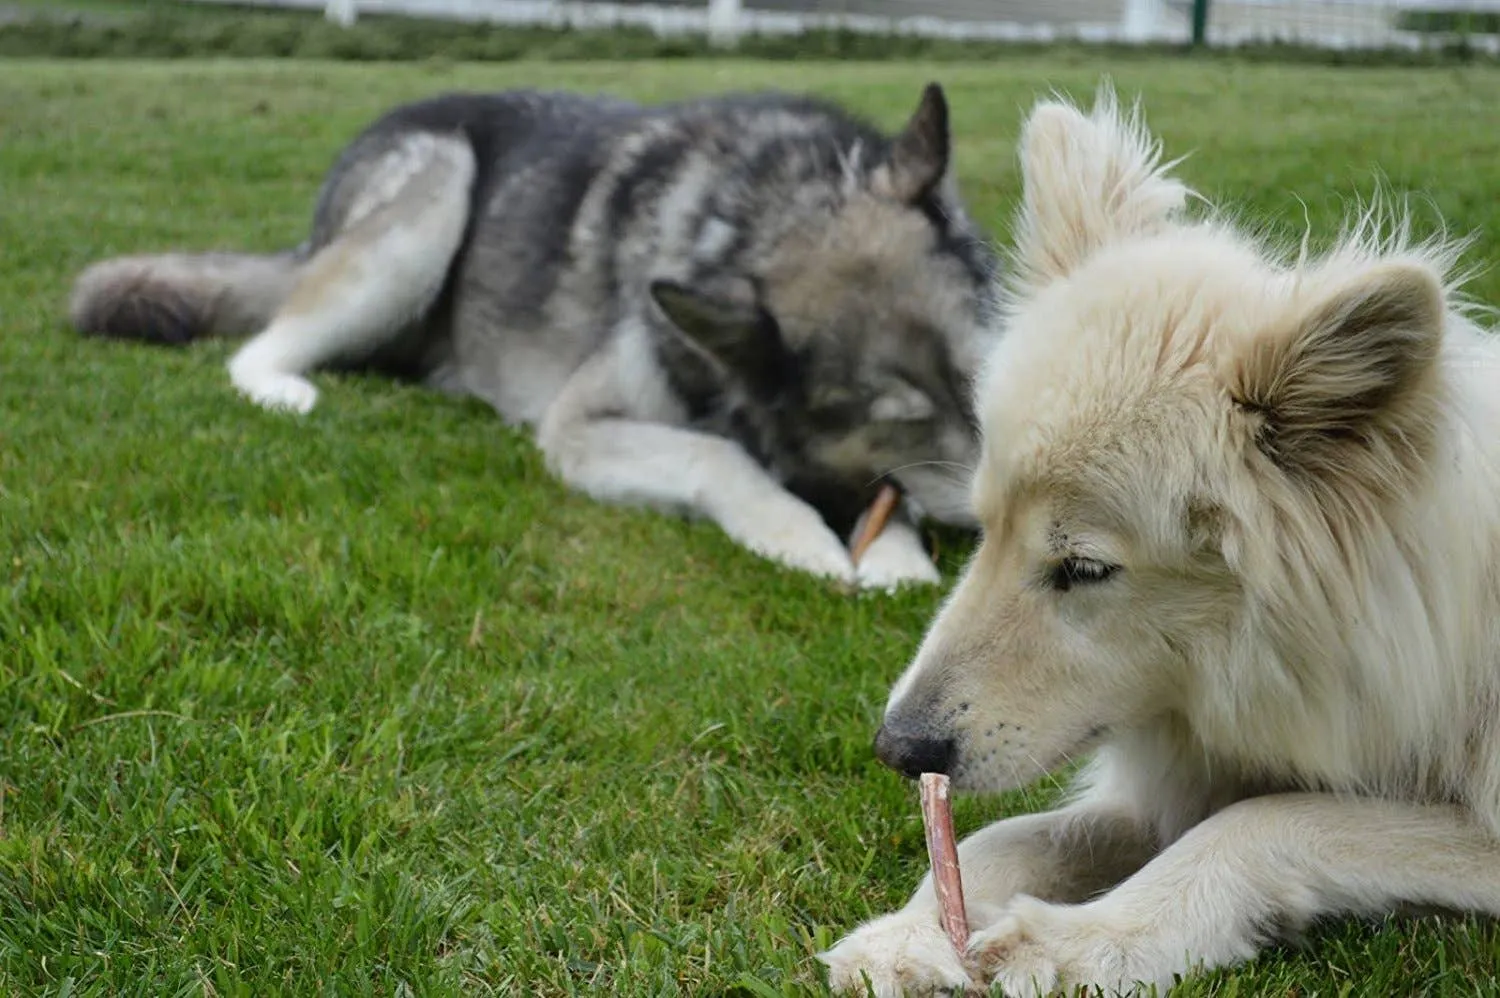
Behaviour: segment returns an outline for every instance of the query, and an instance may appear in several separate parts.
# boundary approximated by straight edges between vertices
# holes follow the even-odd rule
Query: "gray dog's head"
[[[894,480],[926,514],[946,522],[969,526],[968,474],[978,450],[969,389],[993,309],[994,251],[961,206],[951,174],[947,107],[941,89],[931,84],[904,130],[891,140],[831,116],[825,132],[804,132],[786,140],[779,157],[766,157],[714,220],[735,249],[685,282],[657,281],[651,294],[680,336],[683,352],[697,354],[707,381],[717,387],[712,415],[836,525],[850,523],[884,481]]]

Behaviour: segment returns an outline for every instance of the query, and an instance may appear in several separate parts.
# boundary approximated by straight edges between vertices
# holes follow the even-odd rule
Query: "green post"
[[[1202,46],[1205,41],[1208,16],[1209,0],[1193,0],[1192,19],[1192,45],[1196,48]]]

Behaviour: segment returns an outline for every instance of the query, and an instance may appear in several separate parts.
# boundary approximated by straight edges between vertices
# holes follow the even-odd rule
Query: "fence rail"
[[[508,25],[595,29],[626,26],[644,28],[660,35],[703,34],[729,45],[744,35],[793,35],[820,29],[964,40],[1013,42],[1180,43],[1192,40],[1218,47],[1277,42],[1336,49],[1428,49],[1462,44],[1493,55],[1500,54],[1500,0],[978,0],[656,0],[646,3],[582,0],[250,0],[265,6],[323,10],[332,21],[350,25],[361,15],[396,15]],[[195,0],[201,3],[246,3],[242,0]],[[1195,9],[1206,16],[1195,32]]]

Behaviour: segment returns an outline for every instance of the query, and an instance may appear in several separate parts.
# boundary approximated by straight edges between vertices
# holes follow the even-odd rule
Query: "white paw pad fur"
[[[853,582],[855,577],[854,567],[847,551],[834,533],[811,508],[797,508],[790,510],[752,510],[723,524],[730,535],[756,553],[790,567],[844,582]]]
[[[311,411],[316,404],[318,392],[315,386],[305,379],[294,375],[266,372],[251,373],[232,369],[231,374],[234,385],[242,394],[261,407],[270,410],[305,414]]]
[[[871,921],[852,932],[831,949],[817,956],[827,966],[829,986],[834,992],[878,998],[899,998],[904,995],[961,994],[974,984],[934,915],[926,917],[897,912]]]
[[[941,582],[940,573],[924,550],[905,543],[881,543],[887,535],[876,538],[857,564],[857,581],[862,588],[893,591],[904,585],[929,585]]]
[[[1164,995],[1173,980],[1170,970],[1152,959],[1153,948],[1111,916],[1107,903],[1097,901],[1080,905],[1055,905],[1021,894],[1011,900],[1003,917],[971,938],[967,958],[989,982],[1001,985],[1007,998],[1038,998],[1059,993],[1071,993],[1078,987],[1108,996],[1137,994],[1141,984],[1155,984]]]

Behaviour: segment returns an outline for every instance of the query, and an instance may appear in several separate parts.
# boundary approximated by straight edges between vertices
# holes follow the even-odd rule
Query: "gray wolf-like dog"
[[[946,771],[960,790],[1014,789],[1076,757],[1093,754],[1072,800],[1055,811],[999,820],[960,845],[972,942],[962,960],[945,939],[929,879],[903,909],[863,925],[822,956],[837,988],[859,989],[866,974],[880,995],[998,983],[1011,996],[1171,987],[1177,975],[1246,961],[1268,943],[1326,916],[1377,916],[1406,907],[1500,914],[1500,345],[1458,291],[1452,242],[1411,238],[1409,216],[1377,199],[1325,253],[1279,251],[1216,211],[1187,213],[1188,191],[1160,161],[1157,141],[1106,90],[1089,113],[1056,99],[1035,107],[1022,131],[1023,199],[1003,310],[1007,330],[982,368],[977,399],[983,441],[972,496],[984,533],[980,548],[889,698],[875,753],[897,771]]]
[[[262,406],[306,414],[318,397],[306,374],[319,368],[372,370],[486,400],[510,423],[533,428],[550,469],[573,487],[604,501],[650,505],[708,516],[745,547],[790,566],[872,587],[938,579],[915,524],[919,515],[970,526],[965,474],[978,453],[969,386],[994,309],[994,252],[961,203],[951,171],[948,109],[941,88],[929,84],[905,129],[891,137],[833,104],[790,93],[726,94],[649,108],[601,96],[527,91],[446,95],[391,110],[346,146],[322,184],[308,242],[283,255],[175,254],[108,259],[84,271],[73,290],[72,321],[84,333],[170,344],[207,336],[252,335],[227,365],[235,388]],[[901,487],[910,513],[887,528],[855,569],[844,541],[883,480]]]

